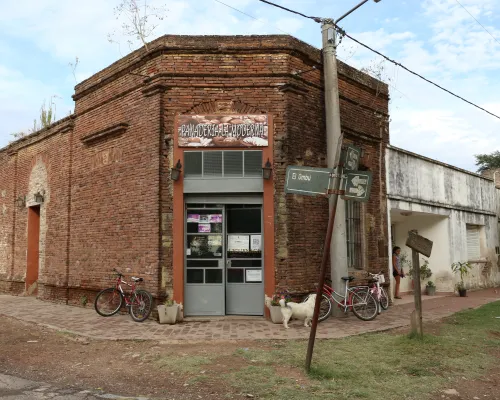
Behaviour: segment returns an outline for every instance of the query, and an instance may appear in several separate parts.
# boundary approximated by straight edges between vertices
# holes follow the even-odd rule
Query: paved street
[[[281,339],[308,339],[309,329],[303,327],[299,321],[292,321],[289,330],[285,330],[281,324],[273,324],[260,317],[190,320],[174,325],[160,325],[157,321],[149,320],[143,323],[134,323],[128,315],[119,315],[107,318],[100,317],[90,305],[84,308],[70,306],[41,301],[31,297],[23,297],[0,295],[0,315],[6,315],[23,321],[35,323],[58,330],[71,332],[88,338],[117,340],[146,339],[172,343],[180,341],[228,340]],[[414,307],[408,296],[372,321],[366,322],[357,319],[351,312],[347,318],[332,318],[318,325],[317,337],[322,339],[343,337],[370,332],[380,331],[409,325],[410,314]],[[436,320],[465,309],[478,307],[489,302],[500,300],[500,289],[487,289],[468,293],[468,297],[462,298],[455,296],[423,296],[423,313],[424,321]]]
[[[126,400],[148,400],[143,397],[124,397],[111,394],[100,393],[97,391],[84,390],[73,388],[60,388],[41,382],[36,382],[19,378],[4,374],[0,374],[0,398],[7,400],[36,400],[40,399],[65,400],[98,400],[103,399]]]

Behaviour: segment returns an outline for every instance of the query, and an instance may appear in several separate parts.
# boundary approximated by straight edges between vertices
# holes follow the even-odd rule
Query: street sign
[[[368,201],[370,194],[371,187],[372,181],[372,172],[366,171],[357,171],[355,172],[349,172],[346,174],[344,190],[345,190],[344,198],[347,200],[352,200],[364,202]]]
[[[343,161],[344,167],[344,171],[356,171],[358,168],[361,155],[361,148],[354,146],[347,146],[347,147],[344,152]]]
[[[432,249],[433,243],[432,241],[415,233],[409,233],[406,244],[406,246],[410,248],[427,257],[430,257]]]
[[[285,185],[285,192],[287,193],[311,196],[326,195],[330,186],[332,179],[333,169],[298,166],[289,166],[287,169]]]

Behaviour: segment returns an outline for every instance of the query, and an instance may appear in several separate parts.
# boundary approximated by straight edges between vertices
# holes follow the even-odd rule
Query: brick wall
[[[48,198],[44,205],[43,270],[39,295],[44,298],[66,300],[74,304],[92,300],[96,290],[109,285],[111,268],[146,278],[146,288],[159,298],[172,291],[172,203],[170,169],[173,164],[173,136],[176,113],[213,111],[215,101],[232,101],[241,112],[267,112],[273,116],[275,149],[273,162],[275,189],[275,260],[277,285],[296,292],[311,291],[319,266],[328,210],[326,200],[284,195],[284,177],[287,164],[326,166],[326,151],[321,62],[320,51],[288,36],[209,37],[165,36],[153,42],[149,54],[142,48],[76,86],[75,98],[76,103],[74,115],[35,135],[0,151],[0,219],[0,254],[7,255],[0,262],[0,290],[12,291],[11,282],[23,283],[25,268],[26,236],[26,210],[15,211],[12,205],[17,193],[28,193],[33,169],[37,165],[35,181],[41,186],[45,167]],[[365,242],[369,269],[376,270],[387,263],[386,254],[379,253],[380,241],[387,243],[384,150],[388,140],[387,117],[387,86],[341,63],[339,67],[342,125],[346,140],[362,146],[366,153],[362,163],[374,173],[372,199],[365,207]],[[302,74],[296,72],[310,70],[314,65],[318,69]]]

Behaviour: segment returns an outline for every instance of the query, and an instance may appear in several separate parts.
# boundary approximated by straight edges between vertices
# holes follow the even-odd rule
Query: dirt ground
[[[90,340],[9,318],[4,318],[0,327],[0,372],[36,381],[43,381],[60,385],[76,386],[82,389],[92,388],[128,396],[145,396],[163,399],[219,399],[248,398],[247,393],[237,393],[220,378],[222,374],[232,372],[242,364],[246,365],[252,363],[234,355],[236,351],[252,346],[252,348],[266,348],[258,343],[234,342],[210,343],[168,344],[146,341],[110,341]],[[190,366],[190,357],[201,357],[212,358],[217,357],[217,365],[206,371],[200,371],[199,380],[192,378],[193,370]],[[181,364],[186,360],[186,366],[172,368],[175,372],[168,368],[170,362],[177,362]],[[298,378],[306,379],[303,373],[297,370],[296,374]]]
[[[228,399],[253,398],[253,394],[237,392],[229,380],[221,378],[225,375],[251,365],[259,367],[258,362],[236,355],[250,347],[254,349],[264,349],[280,344],[271,342],[227,342],[193,343],[165,344],[147,341],[108,341],[90,340],[9,318],[4,318],[0,327],[0,372],[32,380],[87,389],[96,389],[128,396],[144,396],[162,399]],[[453,382],[431,397],[432,400],[445,399],[500,399],[500,368],[485,372],[481,379]],[[292,377],[298,386],[310,380],[300,368],[277,368],[278,376]],[[433,334],[439,334],[439,326],[435,322],[432,326]],[[453,388],[459,394],[447,394],[442,391]]]

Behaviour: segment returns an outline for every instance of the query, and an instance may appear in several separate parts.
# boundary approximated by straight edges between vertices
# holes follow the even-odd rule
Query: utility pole
[[[341,131],[340,112],[336,50],[336,32],[333,19],[323,19],[322,24],[323,62],[325,89],[325,105],[327,148],[327,164],[328,168],[336,168],[339,163],[342,136]],[[346,276],[348,271],[347,262],[346,230],[345,221],[345,201],[340,198],[337,201],[334,196],[329,199],[330,205],[330,215],[332,211],[332,208],[336,206],[336,214],[333,231],[334,232],[332,240],[330,244],[330,253],[331,273],[332,283],[334,288],[342,288],[343,284],[341,277]],[[340,309],[334,308],[334,315],[341,315],[342,313]]]
[[[370,0],[362,0],[361,2],[340,17],[336,20],[330,19],[322,19],[322,40],[323,62],[325,89],[325,108],[326,124],[327,146],[327,164],[328,168],[336,168],[339,163],[341,145],[342,139],[340,117],[340,110],[336,50],[336,31],[335,26],[342,20]],[[339,197],[336,211],[336,215],[333,233],[333,237],[330,246],[330,255],[332,284],[334,288],[343,288],[342,276],[347,276],[348,272],[346,229],[345,201]],[[338,316],[342,315],[339,309],[335,307],[333,311],[334,315]],[[333,206],[333,198],[330,198],[330,213]],[[382,0],[372,0],[377,3]]]

